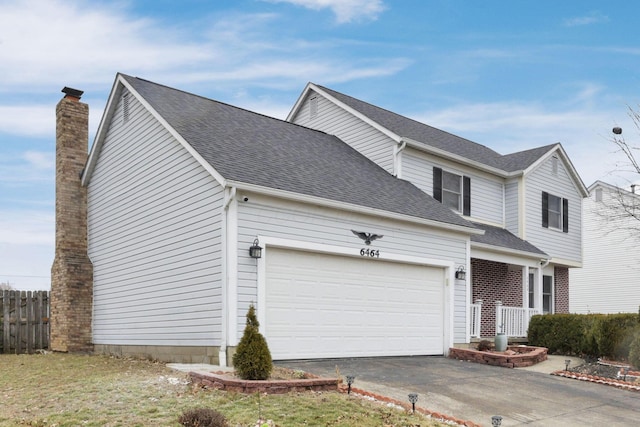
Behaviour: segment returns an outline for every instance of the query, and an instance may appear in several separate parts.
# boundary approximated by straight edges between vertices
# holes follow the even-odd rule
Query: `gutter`
[[[228,258],[227,254],[228,236],[228,210],[231,203],[235,198],[237,192],[237,188],[233,186],[229,188],[224,188],[225,196],[223,206],[224,215],[222,215],[222,241],[225,242],[225,249],[223,252],[223,258],[222,265],[224,282],[221,288],[221,298],[223,302],[222,304],[221,313],[222,320],[221,324],[222,328],[221,340],[218,357],[219,357],[219,365],[223,367],[228,366],[227,355],[227,349],[229,325],[226,324],[228,315],[227,316],[228,308],[227,300],[228,296]]]
[[[402,179],[402,163],[400,157],[402,151],[406,148],[407,144],[403,138],[399,144],[394,146],[393,153],[393,159],[394,175],[398,178]]]

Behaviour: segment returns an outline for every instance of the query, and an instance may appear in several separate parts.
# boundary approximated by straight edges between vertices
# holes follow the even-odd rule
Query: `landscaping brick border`
[[[283,394],[293,391],[337,391],[339,380],[335,378],[321,378],[282,380],[244,380],[237,378],[231,378],[223,372],[210,372],[193,371],[188,373],[188,375],[192,382],[213,389],[251,394],[256,392],[272,394]]]
[[[415,411],[439,421],[448,423],[459,426],[470,427],[482,427],[482,426],[471,421],[463,420],[423,408],[416,405]],[[352,386],[351,389],[351,394],[354,395],[372,399],[377,401],[394,405],[402,408],[408,411],[412,411],[412,405],[395,399],[370,392],[362,389],[356,388]],[[346,385],[343,384],[339,386],[339,391],[342,393],[347,393],[348,389]]]
[[[590,382],[611,386],[627,390],[634,391],[640,391],[640,385],[620,380],[610,378],[578,373],[569,371],[562,371],[556,371],[551,373],[551,375],[559,376],[567,378]]]
[[[474,350],[475,349],[450,348],[449,353],[450,358],[472,362],[510,368],[521,367],[526,367],[534,365],[547,359],[547,348],[542,347],[524,346],[519,345],[517,346],[508,346],[507,349],[515,352],[518,354],[508,354],[491,352]]]

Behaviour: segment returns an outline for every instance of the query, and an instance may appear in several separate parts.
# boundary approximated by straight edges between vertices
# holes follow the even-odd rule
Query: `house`
[[[574,313],[637,313],[640,305],[640,289],[638,285],[640,278],[640,257],[638,253],[638,232],[640,228],[635,211],[640,211],[640,195],[635,194],[635,187],[630,191],[597,180],[588,188],[589,194],[584,203],[583,214],[584,265],[582,269],[571,270],[570,275],[572,290],[570,297],[570,311]]]
[[[97,352],[124,355],[143,355],[163,360],[228,364],[241,336],[248,307],[253,303],[274,359],[446,354],[451,346],[468,343],[472,336],[494,335],[496,312],[500,316],[530,314],[529,310],[568,311],[568,268],[581,265],[581,200],[586,191],[560,144],[504,156],[476,144],[313,84],[307,86],[286,122],[131,76],[118,73],[89,156],[80,169],[81,150],[59,143],[71,139],[86,147],[83,135],[64,135],[84,124],[74,122],[81,92],[68,91],[58,107],[58,158],[74,161],[73,167],[59,161],[57,194],[86,193],[86,207],[75,197],[58,199],[55,271],[87,271],[92,276],[52,283],[52,313],[60,313],[51,337],[63,351],[90,346]],[[83,297],[83,313],[66,323],[65,311]],[[76,218],[84,211],[86,216],[86,237]],[[79,228],[78,235],[69,239],[65,228]],[[500,299],[499,310],[486,308]]]
[[[530,316],[537,313],[569,312],[569,269],[582,266],[582,200],[588,193],[561,144],[553,144],[503,156],[486,147],[316,84],[308,83],[286,120],[335,135],[378,164],[390,174],[413,183],[423,191],[441,202],[486,233],[471,235],[469,265],[470,279],[466,289],[466,301],[470,306],[469,318],[470,334],[476,337],[492,337],[500,325],[509,336],[525,336]]]

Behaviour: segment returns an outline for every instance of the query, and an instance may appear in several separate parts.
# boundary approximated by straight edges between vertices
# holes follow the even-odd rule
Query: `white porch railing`
[[[541,310],[528,308],[502,306],[501,301],[496,301],[496,332],[501,332],[510,337],[527,337],[528,326],[531,318],[534,315],[541,314]]]
[[[470,304],[470,318],[471,322],[470,329],[470,336],[474,338],[480,338],[481,323],[481,319],[482,299],[478,299],[474,304]]]

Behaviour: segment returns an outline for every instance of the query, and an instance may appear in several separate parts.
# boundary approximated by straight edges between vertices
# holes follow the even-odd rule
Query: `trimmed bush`
[[[207,408],[196,408],[185,411],[179,418],[178,421],[183,427],[228,427],[229,425],[225,417],[219,412],[215,410]]]
[[[607,357],[619,359],[625,359],[629,356],[630,346],[638,326],[639,315],[635,314],[556,314],[533,316],[529,325],[528,338],[530,345],[546,347],[550,354],[583,355],[598,357]]]
[[[265,380],[269,378],[273,368],[272,358],[265,338],[259,333],[259,324],[255,312],[255,307],[251,305],[246,316],[246,326],[242,337],[233,356],[233,364],[237,375],[241,378],[247,380]]]
[[[535,346],[546,347],[550,353],[572,354],[577,355],[583,353],[583,319],[575,315],[567,314],[557,314],[555,315],[539,315],[533,316],[529,325],[528,338],[529,344]]]
[[[630,343],[629,358],[629,362],[636,370],[640,370],[640,330],[636,329],[636,330]]]

